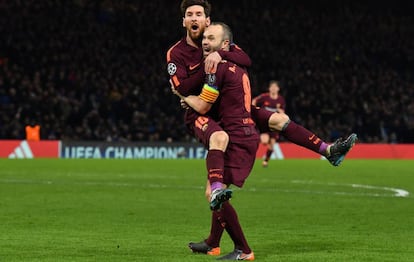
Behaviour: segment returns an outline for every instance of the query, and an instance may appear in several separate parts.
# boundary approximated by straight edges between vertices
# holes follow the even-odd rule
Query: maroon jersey
[[[269,93],[264,93],[262,94],[253,99],[256,99],[256,106],[264,108],[269,111],[273,112],[277,112],[279,108],[285,110],[286,105],[284,97],[280,95],[279,94],[277,99],[272,99]]]
[[[233,184],[239,187],[242,187],[253,167],[259,142],[259,135],[254,122],[251,117],[251,95],[250,84],[247,72],[243,69],[230,62],[224,62],[219,64],[216,74],[212,75],[207,75],[206,80],[207,88],[218,90],[218,96],[216,101],[214,102],[213,107],[217,114],[217,120],[223,129],[230,136],[230,141],[225,152],[224,159],[225,166],[223,179],[225,184]],[[214,90],[211,94],[215,93]]]
[[[197,95],[200,93],[204,79],[203,51],[201,47],[197,48],[187,44],[185,37],[169,49],[166,56],[167,62],[167,69],[174,86],[180,94],[184,96],[193,95]],[[223,60],[231,61],[243,67],[248,67],[251,65],[251,61],[248,55],[236,45],[232,44],[230,47],[230,51],[224,51],[222,50],[218,51]]]
[[[231,141],[258,140],[259,136],[254,123],[251,117],[251,94],[249,78],[246,70],[230,62],[224,62],[219,64],[217,71],[214,75],[208,75],[206,78],[206,84],[210,87],[219,90],[219,95],[217,100],[214,104],[212,109],[216,111],[217,117],[216,121],[218,121],[225,132],[226,131],[229,135]]]
[[[166,56],[167,64],[167,71],[174,86],[180,94],[184,96],[193,95],[197,95],[200,93],[205,77],[203,59],[203,51],[201,47],[196,48],[188,44],[185,37],[184,37],[169,49]],[[248,55],[236,45],[232,44],[230,47],[230,51],[224,51],[222,50],[218,51],[222,59],[234,62],[244,67],[248,67],[251,65],[251,61]],[[185,123],[192,134],[194,125],[194,124],[199,115],[199,114],[192,109],[187,109],[184,117],[185,119]]]
[[[198,95],[200,91],[204,78],[204,71],[202,67],[203,56],[203,52],[201,48],[197,48],[192,46],[187,43],[185,38],[183,38],[169,49],[167,53],[167,70],[171,80],[174,86],[178,91],[178,92],[184,96],[193,95]]]

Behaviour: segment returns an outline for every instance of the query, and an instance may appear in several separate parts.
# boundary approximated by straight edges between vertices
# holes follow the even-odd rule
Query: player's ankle
[[[325,152],[325,156],[328,157],[330,156],[330,153],[331,145],[328,145]]]

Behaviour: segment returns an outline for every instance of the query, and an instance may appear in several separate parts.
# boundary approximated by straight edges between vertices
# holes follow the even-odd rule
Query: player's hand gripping
[[[175,88],[173,84],[171,79],[169,80],[171,87],[170,86],[172,93],[178,96],[179,98],[180,96],[180,104],[182,108],[187,109],[190,107],[188,105],[184,100],[185,97],[180,94]]]
[[[214,52],[210,54],[206,57],[204,62],[205,66],[205,73],[208,74],[213,74],[215,73],[217,69],[217,65],[221,62],[222,58],[216,50],[215,52]]]

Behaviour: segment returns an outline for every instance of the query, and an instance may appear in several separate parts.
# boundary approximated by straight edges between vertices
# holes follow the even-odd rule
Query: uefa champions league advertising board
[[[205,159],[206,155],[206,151],[200,143],[175,143],[159,142],[155,143],[141,142],[129,142],[125,143],[119,142],[98,142],[94,141],[74,142],[55,140],[29,141],[22,140],[0,140],[0,158],[21,159],[46,158],[73,158],[96,159],[112,158],[113,159]],[[360,143],[348,154],[347,158],[362,159],[414,159],[414,144],[364,144]],[[274,150],[271,159],[323,159],[320,155],[291,143],[275,143]],[[255,157],[261,160],[266,153],[267,148],[264,144],[260,144]]]
[[[203,147],[197,144],[165,143],[110,143],[68,142],[70,143],[62,142],[61,153],[61,158],[91,158],[98,159],[103,158],[126,159],[175,159],[179,158],[202,159],[205,157],[206,151]]]

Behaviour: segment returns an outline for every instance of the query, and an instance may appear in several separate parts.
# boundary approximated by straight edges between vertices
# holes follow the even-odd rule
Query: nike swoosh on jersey
[[[189,66],[190,71],[191,70],[194,70],[196,68],[201,64],[199,62],[198,64],[192,65]]]

